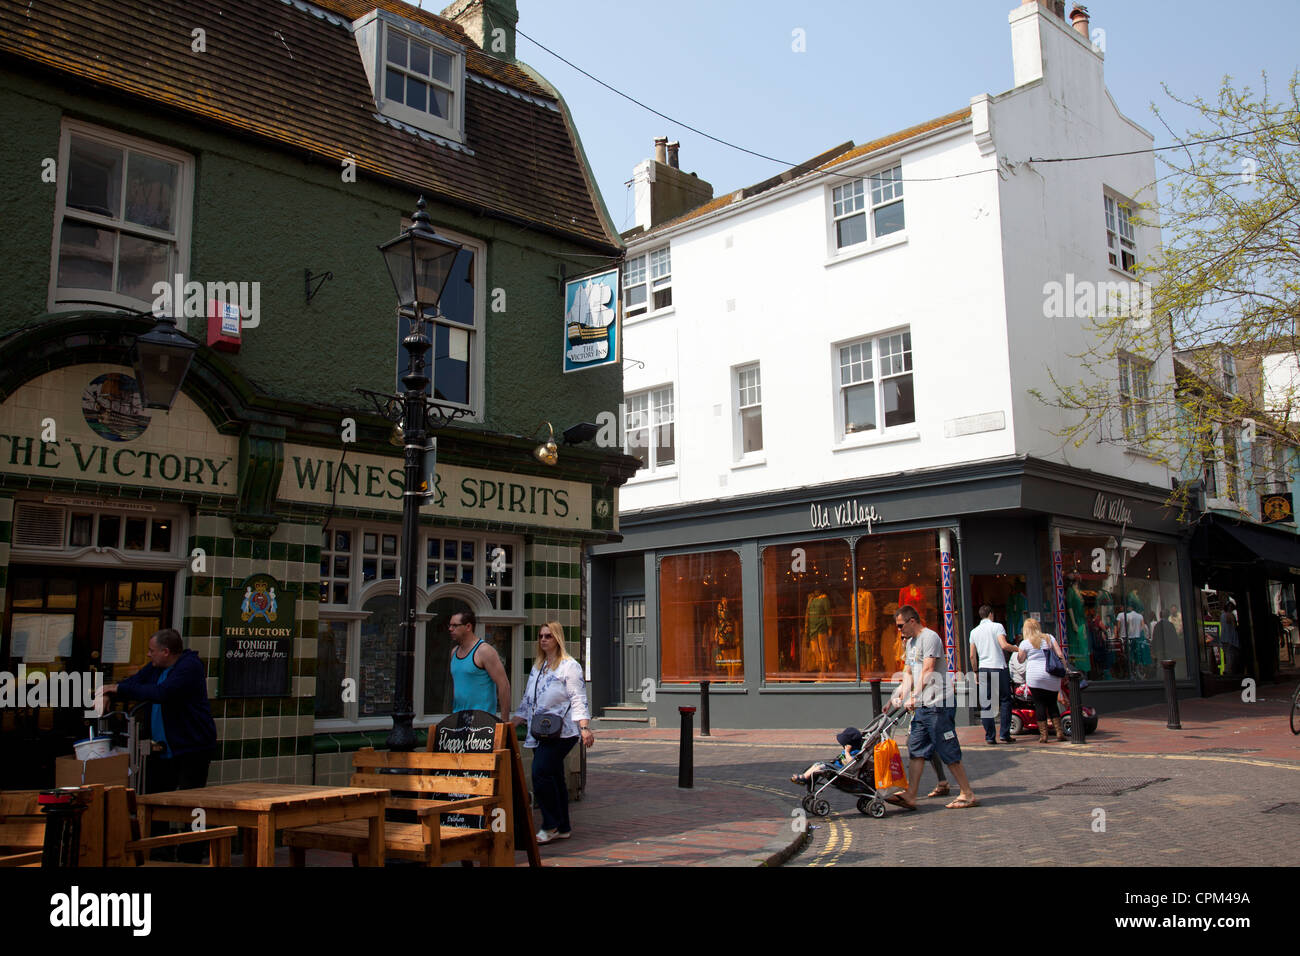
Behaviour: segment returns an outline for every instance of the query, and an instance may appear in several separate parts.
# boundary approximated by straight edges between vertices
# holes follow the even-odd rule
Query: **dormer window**
[[[434,30],[383,10],[375,10],[355,22],[354,30],[377,106],[381,114],[425,131],[459,142],[463,140],[465,51],[463,47]]]

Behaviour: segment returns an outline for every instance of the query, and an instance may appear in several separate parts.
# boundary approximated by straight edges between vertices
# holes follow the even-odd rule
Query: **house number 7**
[[[995,556],[995,565],[1000,565],[1001,560],[1003,553],[1001,552],[994,552]]]

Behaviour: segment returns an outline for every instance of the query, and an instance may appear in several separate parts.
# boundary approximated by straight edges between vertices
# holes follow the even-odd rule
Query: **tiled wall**
[[[236,537],[229,517],[199,513],[187,549],[202,548],[207,556],[206,572],[187,574],[184,632],[187,645],[198,651],[207,666],[210,703],[217,726],[220,751],[210,767],[209,784],[250,781],[309,784],[313,782],[313,735],[320,547],[320,525],[281,522],[270,539]],[[294,641],[291,664],[291,692],[288,698],[217,698],[222,592],[256,573],[266,573],[298,591],[296,614],[298,636]]]
[[[574,658],[581,658],[580,608],[581,604],[581,544],[573,539],[538,537],[527,545],[525,551],[525,606],[528,622],[524,643],[525,657],[525,674],[530,665],[529,657],[534,649],[537,628],[548,620],[557,620],[565,630],[566,648]]]

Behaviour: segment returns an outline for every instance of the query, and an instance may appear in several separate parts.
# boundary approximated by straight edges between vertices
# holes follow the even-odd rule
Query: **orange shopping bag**
[[[893,788],[907,788],[907,781],[899,749],[893,738],[887,738],[875,746],[874,753],[875,779],[877,791]]]

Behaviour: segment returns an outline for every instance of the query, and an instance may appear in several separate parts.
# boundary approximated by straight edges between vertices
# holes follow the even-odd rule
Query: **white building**
[[[1039,399],[1080,378],[1089,316],[1123,299],[1142,322],[1133,266],[1158,248],[1159,230],[1132,221],[1156,181],[1151,134],[1123,113],[1105,86],[1102,54],[1089,40],[1087,13],[1029,0],[1010,13],[1015,86],[1004,94],[973,96],[963,109],[863,145],[844,144],[772,180],[700,203],[699,184],[659,157],[634,172],[639,226],[625,236],[624,336],[627,449],[646,464],[621,492],[623,544],[595,548],[591,582],[595,621],[609,607],[612,632],[607,700],[666,714],[710,679],[720,724],[828,726],[845,715],[834,694],[890,678],[899,665],[892,615],[900,603],[913,603],[949,644],[951,669],[967,669],[964,635],[986,602],[1013,633],[1031,612],[1068,639],[1071,655],[1101,689],[1132,691],[1157,677],[1151,651],[1178,660],[1178,677],[1189,679],[1185,639],[1154,626],[1184,604],[1185,556],[1175,521],[1160,508],[1172,475],[1123,440],[1146,427],[1145,399],[1153,383],[1173,377],[1172,360],[1119,354],[1110,370],[1123,412],[1103,427],[1103,439],[1075,447],[1059,438],[1066,414]],[[1126,598],[1139,603],[1148,627],[1140,635],[1116,634],[1117,611]]]

